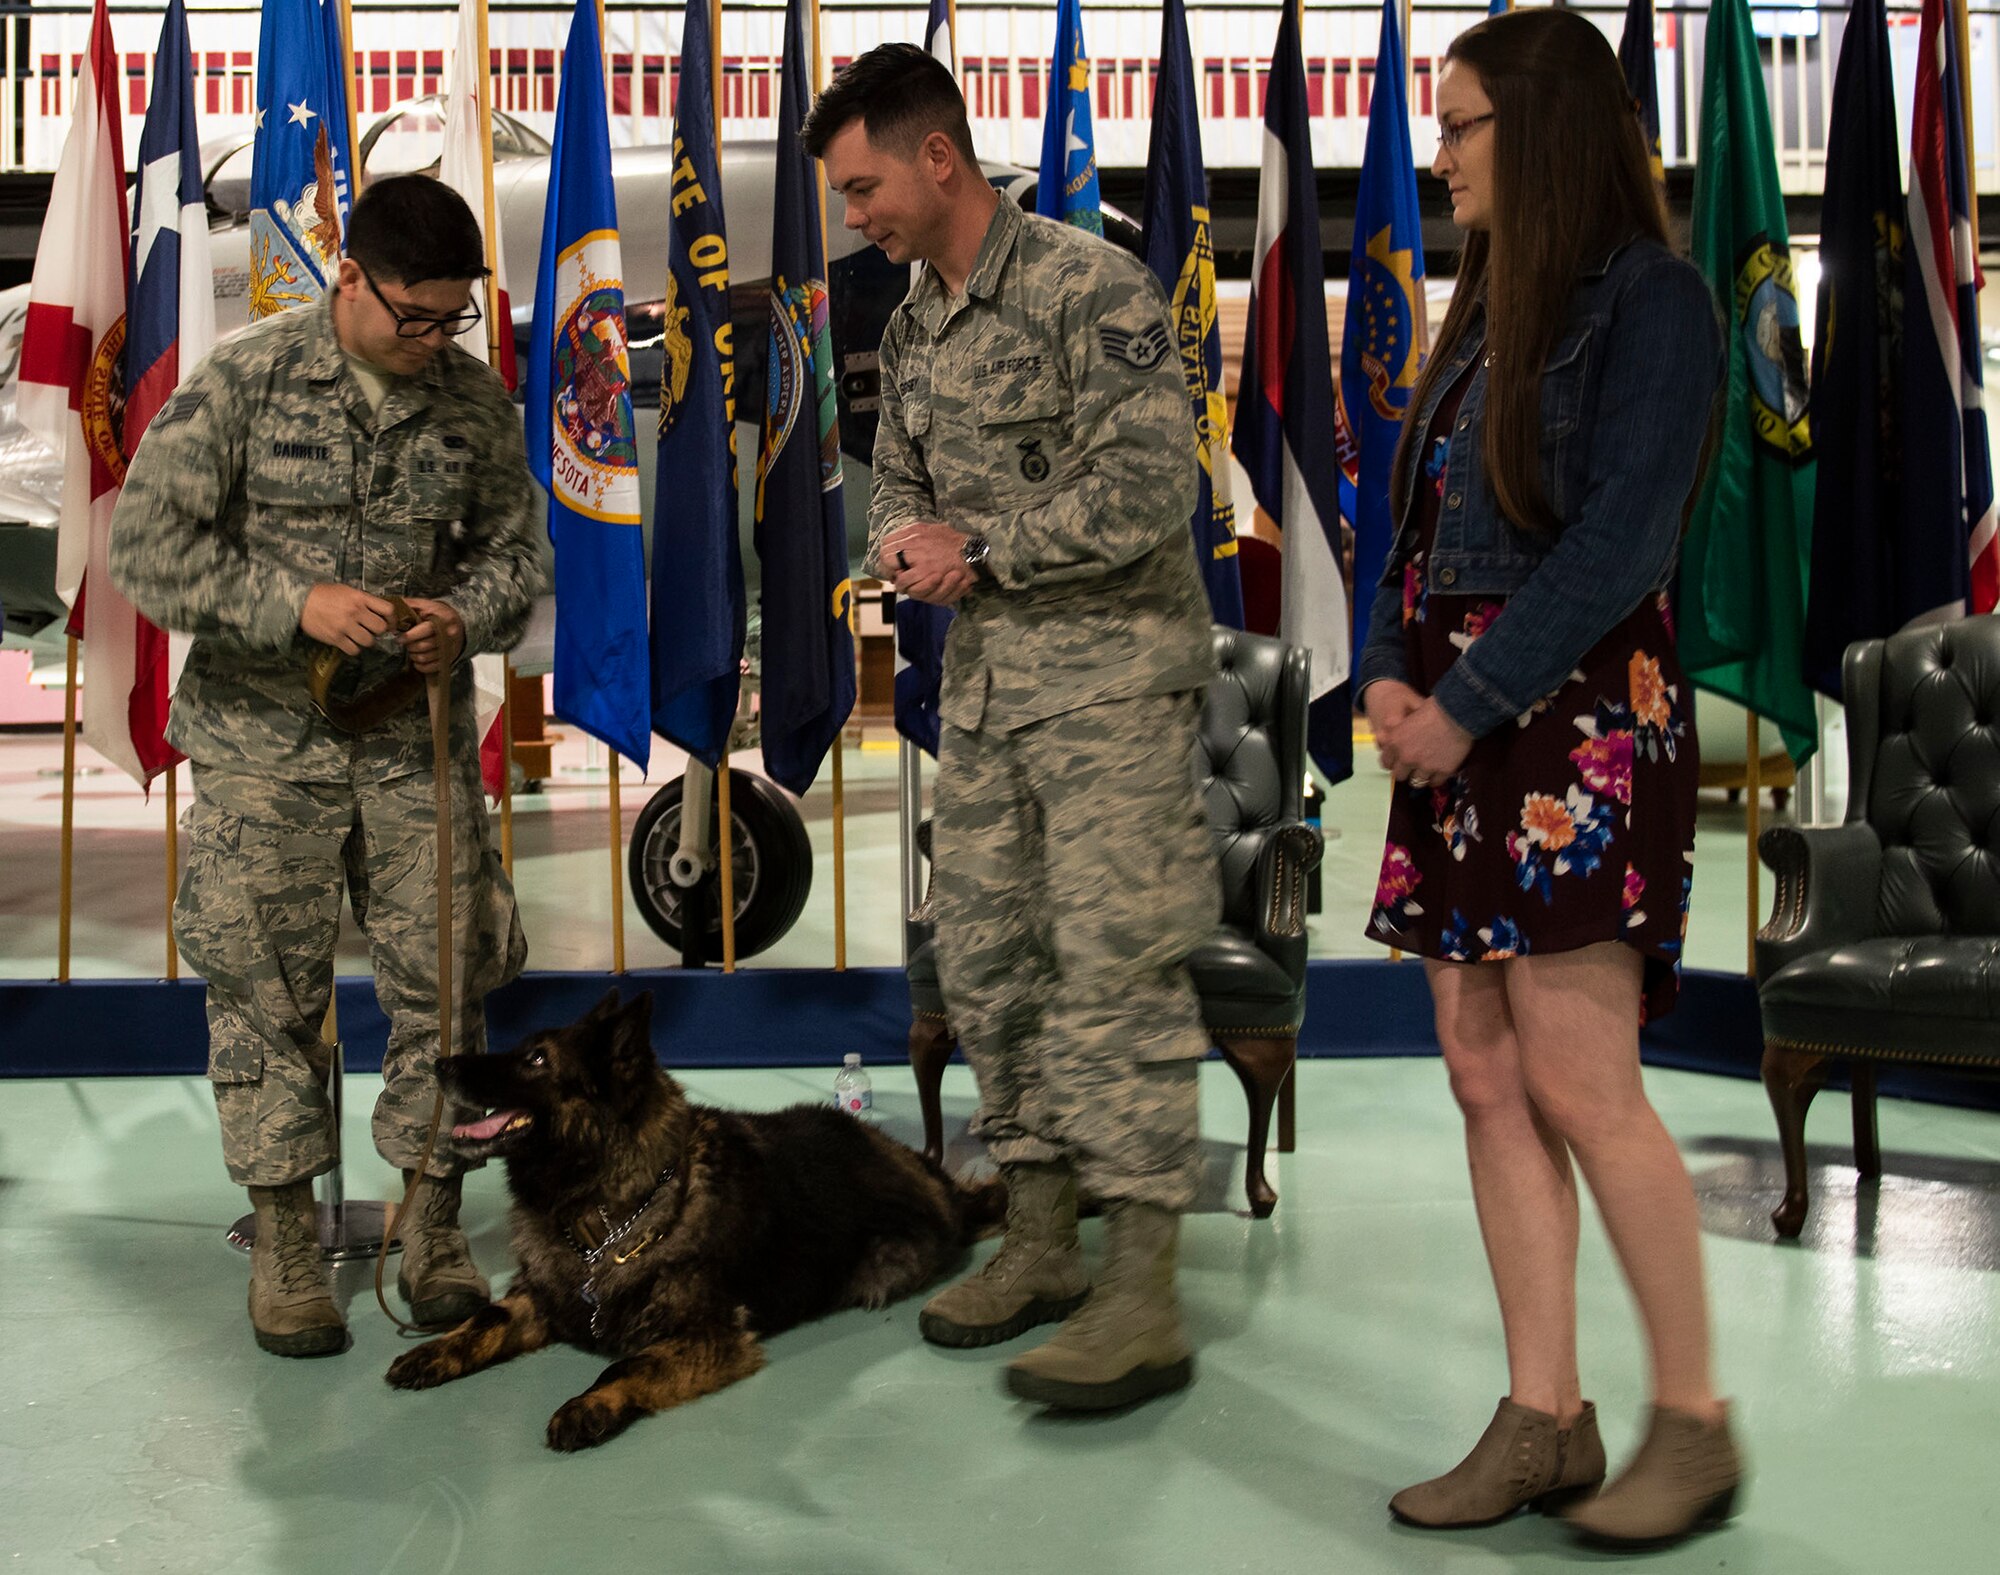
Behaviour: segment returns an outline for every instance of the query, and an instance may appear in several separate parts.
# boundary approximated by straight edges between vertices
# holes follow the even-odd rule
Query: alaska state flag
[[[256,124],[251,185],[249,316],[255,321],[320,298],[336,271],[342,247],[348,179],[344,88],[328,58],[327,37],[320,0],[266,0],[262,7],[256,83]]]
[[[675,111],[657,475],[652,552],[651,718],[655,730],[714,769],[725,751],[738,702],[746,623],[744,573],[739,544],[728,251],[713,94],[709,0],[687,0]]]
[[[1347,592],[1340,569],[1337,465],[1333,453],[1334,406],[1318,209],[1297,6],[1287,0],[1274,49],[1264,124],[1263,158],[1250,306],[1233,448],[1249,474],[1257,502],[1283,531],[1281,636],[1310,653],[1312,702],[1307,743],[1314,763],[1330,784],[1352,775],[1351,644]]]
[[[648,765],[651,738],[646,594],[635,424],[631,396],[618,224],[612,179],[601,53],[594,0],[577,0],[564,56],[537,281],[525,402],[526,443],[530,469],[549,494],[549,528],[555,551],[554,712],[641,766]]]
[[[1103,231],[1099,185],[1091,126],[1090,89],[1091,70],[1084,43],[1079,0],[1058,0],[1056,39],[1049,72],[1042,153],[1036,195],[1036,212],[1100,235]]]
[[[810,101],[806,0],[788,0],[783,58],[773,221],[768,369],[757,481],[755,539],[761,566],[761,735],[765,766],[771,777],[796,795],[807,791],[852,709],[856,696],[853,632],[853,591],[847,560],[838,419],[823,244],[823,208],[819,165],[804,153],[797,136]]]
[[[1956,614],[1946,594],[1975,614],[1993,612],[2000,599],[2000,555],[1983,390],[1978,294],[1981,278],[1972,237],[1967,155],[1960,97],[1965,81],[1951,9],[1943,0],[1924,0],[1911,132],[1907,243],[1904,264],[1904,519],[1919,530],[1946,520],[1957,541],[1949,579],[1942,563],[1911,564],[1908,572],[1928,571],[1926,593],[1940,614]],[[1904,550],[1923,554],[1924,544],[1913,540]]]
[[[1932,434],[1907,431],[1902,406],[1904,336],[1914,327],[1905,306],[1905,217],[1887,20],[1883,0],[1854,0],[1842,41],[1828,124],[1827,175],[1821,217],[1821,271],[1811,380],[1813,428],[1818,450],[1805,633],[1805,677],[1814,689],[1839,698],[1844,650],[1855,640],[1884,636],[1945,608],[1961,608],[1965,590],[1964,532],[1955,507],[1905,519],[1900,510],[1900,482],[1910,442],[1948,444],[1956,437],[1948,418]]]
[[[1182,0],[1164,0],[1162,37],[1149,152],[1144,217],[1148,264],[1169,295],[1182,368],[1197,427],[1202,476],[1191,528],[1214,622],[1241,629],[1245,622],[1230,474],[1208,185],[1201,147],[1191,52]]]
[[[1396,0],[1384,0],[1349,274],[1339,396],[1341,463],[1353,488],[1355,611],[1354,646],[1357,651],[1366,643],[1371,600],[1386,563],[1394,534],[1388,493],[1393,456],[1420,367],[1425,337],[1424,260]]]

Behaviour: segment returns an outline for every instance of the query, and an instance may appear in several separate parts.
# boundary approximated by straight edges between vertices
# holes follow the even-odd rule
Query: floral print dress
[[[1649,597],[1586,653],[1564,684],[1509,724],[1477,741],[1456,775],[1421,789],[1396,783],[1369,937],[1425,957],[1457,962],[1491,962],[1621,940],[1644,955],[1643,1013],[1648,1021],[1666,1014],[1675,1002],[1691,882],[1698,762],[1691,717],[1692,692],[1678,665],[1668,598]],[[1463,379],[1438,407],[1427,435],[1424,475],[1412,500],[1414,544],[1403,564],[1403,635],[1412,687],[1425,695],[1503,611],[1504,600],[1428,592],[1424,573],[1435,535],[1450,435],[1465,385]]]

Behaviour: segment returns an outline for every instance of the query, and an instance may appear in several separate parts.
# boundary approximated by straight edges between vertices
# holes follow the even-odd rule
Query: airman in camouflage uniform
[[[913,596],[959,606],[945,650],[934,840],[938,970],[948,1012],[980,1085],[977,1131],[1005,1171],[1013,1198],[1005,1246],[977,1275],[933,1299],[921,1318],[925,1336],[944,1345],[984,1345],[1077,1310],[1053,1341],[1012,1364],[1009,1385],[1022,1396],[1069,1408],[1120,1405],[1185,1384],[1193,1368],[1172,1292],[1178,1214],[1193,1202],[1198,1176],[1198,1063],[1210,1046],[1184,960],[1216,925],[1221,895],[1193,758],[1201,689],[1213,671],[1209,612],[1187,526],[1198,488],[1196,439],[1164,294],[1143,264],[1099,238],[1022,212],[979,174],[950,75],[909,46],[883,46],[842,75],[814,113],[830,179],[847,199],[847,222],[881,240],[893,260],[927,260],[881,343],[881,398],[867,568]],[[1111,1256],[1089,1297],[1075,1225],[1078,1188],[1108,1206]],[[961,281],[939,271],[958,229]]]
[[[174,910],[181,949],[207,981],[211,1068],[229,1173],[259,1204],[259,1255],[267,1231],[294,1246],[311,1209],[310,1179],[335,1165],[339,1143],[326,1090],[331,1048],[322,1043],[343,886],[366,937],[391,1030],[373,1128],[378,1151],[408,1175],[419,1163],[433,1105],[439,1049],[434,781],[428,714],[421,699],[367,733],[343,733],[309,703],[305,669],[317,646],[301,626],[316,587],[409,599],[458,617],[465,654],[516,644],[540,580],[520,419],[498,377],[432,327],[398,337],[399,313],[423,323],[465,306],[465,268],[480,268],[477,230],[461,200],[436,181],[375,185],[355,209],[349,244],[365,263],[371,226],[442,225],[443,265],[411,265],[408,239],[362,276],[368,286],[262,321],[209,354],[152,422],[132,462],[112,524],[111,573],[135,605],[158,625],[194,636],[167,735],[191,759],[195,792],[188,862]],[[479,780],[471,665],[461,661],[450,677],[453,920],[455,925],[454,1053],[484,1049],[483,996],[519,972],[526,952],[510,886],[491,842]],[[424,1323],[465,1316],[487,1297],[456,1224],[457,1166],[447,1145],[434,1157],[421,1216],[436,1229],[410,1236],[399,1282]],[[301,1250],[281,1263],[253,1263],[252,1318],[261,1345],[291,1355],[341,1348],[345,1330]],[[402,665],[399,644],[379,631],[354,665],[363,686]]]

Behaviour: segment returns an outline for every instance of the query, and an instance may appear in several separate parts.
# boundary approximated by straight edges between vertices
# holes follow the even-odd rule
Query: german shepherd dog
[[[439,1062],[447,1092],[490,1113],[453,1129],[454,1146],[465,1158],[501,1157],[512,1199],[512,1248],[520,1268],[504,1296],[449,1333],[409,1350],[390,1365],[388,1383],[407,1390],[434,1387],[558,1341],[615,1358],[587,1391],[562,1405],[547,1425],[549,1447],[567,1452],[603,1443],[643,1416],[698,1398],[754,1373],[765,1363],[760,1338],[847,1307],[880,1307],[931,1282],[1006,1211],[1004,1182],[960,1186],[928,1159],[832,1106],[800,1105],[771,1114],[740,1114],[691,1104],[654,1058],[649,993],[621,1006],[615,988],[574,1025],[535,1034],[511,1054],[453,1056]]]

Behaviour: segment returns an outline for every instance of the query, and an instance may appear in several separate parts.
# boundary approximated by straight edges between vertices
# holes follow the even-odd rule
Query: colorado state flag
[[[577,0],[563,65],[537,283],[525,401],[526,443],[531,471],[550,494],[549,527],[555,551],[554,711],[644,768],[648,763],[651,737],[646,594],[635,424],[631,396],[618,224],[612,180],[601,51],[593,0]]]

